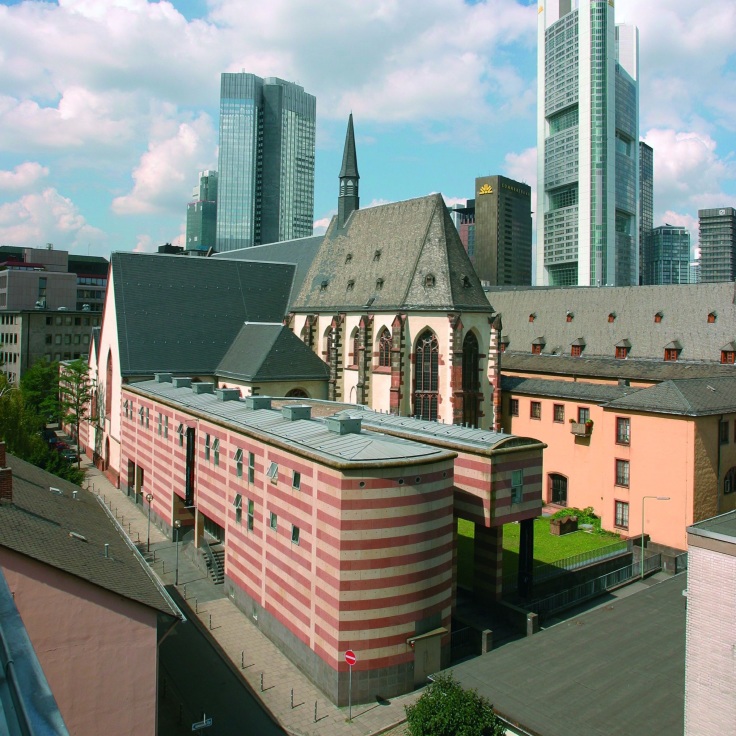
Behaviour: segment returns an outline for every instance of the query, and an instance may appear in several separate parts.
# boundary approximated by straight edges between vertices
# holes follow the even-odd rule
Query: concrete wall
[[[76,736],[98,736],[102,734],[155,734],[157,729],[157,613],[152,609],[88,583],[81,579],[6,549],[0,550],[0,563],[22,619],[69,731]]]

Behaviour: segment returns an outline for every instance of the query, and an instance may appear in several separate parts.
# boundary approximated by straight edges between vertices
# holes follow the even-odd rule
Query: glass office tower
[[[224,251],[312,235],[313,226],[316,99],[298,85],[276,78],[261,78],[249,73],[223,73],[221,77],[218,202],[217,207],[217,251]]]
[[[537,285],[628,285],[638,283],[639,193],[638,98],[638,29],[615,25],[613,4],[605,0],[551,0],[538,8],[538,148]]]
[[[217,202],[218,172],[207,170],[199,173],[199,184],[194,189],[191,202],[187,206],[186,234],[185,247],[186,251],[205,251],[216,248],[216,216]]]
[[[700,282],[707,282],[730,281],[736,279],[736,209],[729,207],[702,209],[698,211],[699,219],[700,275]]]
[[[666,224],[652,229],[647,237],[645,250],[646,256],[644,263],[643,284],[650,285],[673,284],[685,284],[691,282],[690,266],[691,258],[690,247],[691,247],[689,231],[683,227]]]

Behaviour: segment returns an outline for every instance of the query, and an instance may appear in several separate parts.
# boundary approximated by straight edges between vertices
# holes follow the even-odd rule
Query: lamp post
[[[153,499],[153,495],[149,493],[146,496],[146,500],[148,503],[148,515],[147,538],[147,552],[150,552],[150,533],[151,511],[151,503]]]
[[[176,556],[175,579],[175,586],[178,586],[179,559],[179,533],[181,525],[181,521],[177,519],[174,521],[174,525],[176,532]]]
[[[640,561],[641,563],[641,578],[643,581],[644,575],[644,523],[645,522],[644,513],[645,499],[653,499],[661,501],[670,500],[670,497],[668,497],[647,495],[642,497],[642,512],[641,535]]]

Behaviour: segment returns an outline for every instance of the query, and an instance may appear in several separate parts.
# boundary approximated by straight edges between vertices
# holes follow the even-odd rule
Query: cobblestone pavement
[[[177,569],[177,547],[152,523],[148,523],[147,510],[138,505],[106,479],[99,470],[87,461],[85,486],[100,496],[125,532],[145,557],[151,568],[166,586],[174,586],[185,601],[184,612],[211,637],[278,723],[292,736],[365,736],[377,734],[404,736],[405,706],[415,701],[420,693],[415,693],[379,703],[353,705],[352,720],[348,721],[348,707],[338,708],[303,674],[285,656],[225,594],[222,586],[215,586],[206,574],[194,564],[185,545],[180,546],[178,557],[178,587],[174,585]]]

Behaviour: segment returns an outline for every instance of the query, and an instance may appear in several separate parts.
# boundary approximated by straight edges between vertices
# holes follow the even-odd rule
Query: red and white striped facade
[[[121,421],[121,480],[125,486],[126,466],[131,469],[128,485],[138,483],[138,492],[153,495],[152,509],[164,527],[171,527],[176,518],[200,534],[205,517],[224,529],[226,588],[241,608],[337,702],[347,702],[347,668],[343,652],[352,648],[359,656],[353,671],[353,700],[394,695],[414,689],[414,651],[410,639],[431,630],[438,636],[442,667],[449,664],[450,619],[452,610],[454,529],[453,496],[453,452],[365,432],[340,438],[346,442],[377,443],[399,449],[395,459],[347,460],[303,443],[289,445],[273,431],[254,429],[191,409],[145,390],[155,382],[123,386]],[[186,443],[180,443],[179,425],[196,428],[194,509],[184,507]],[[273,425],[285,424],[279,412],[270,411]],[[274,462],[279,470],[275,482],[266,474]],[[321,438],[324,445],[324,423],[312,420]],[[249,481],[249,453],[254,459],[253,481]],[[242,449],[242,477],[234,457]],[[250,501],[253,505],[253,529],[248,528]],[[298,544],[293,541],[294,526],[299,530]],[[240,515],[234,503],[241,496]],[[207,435],[211,452],[206,460]],[[214,440],[219,440],[215,459]]]

